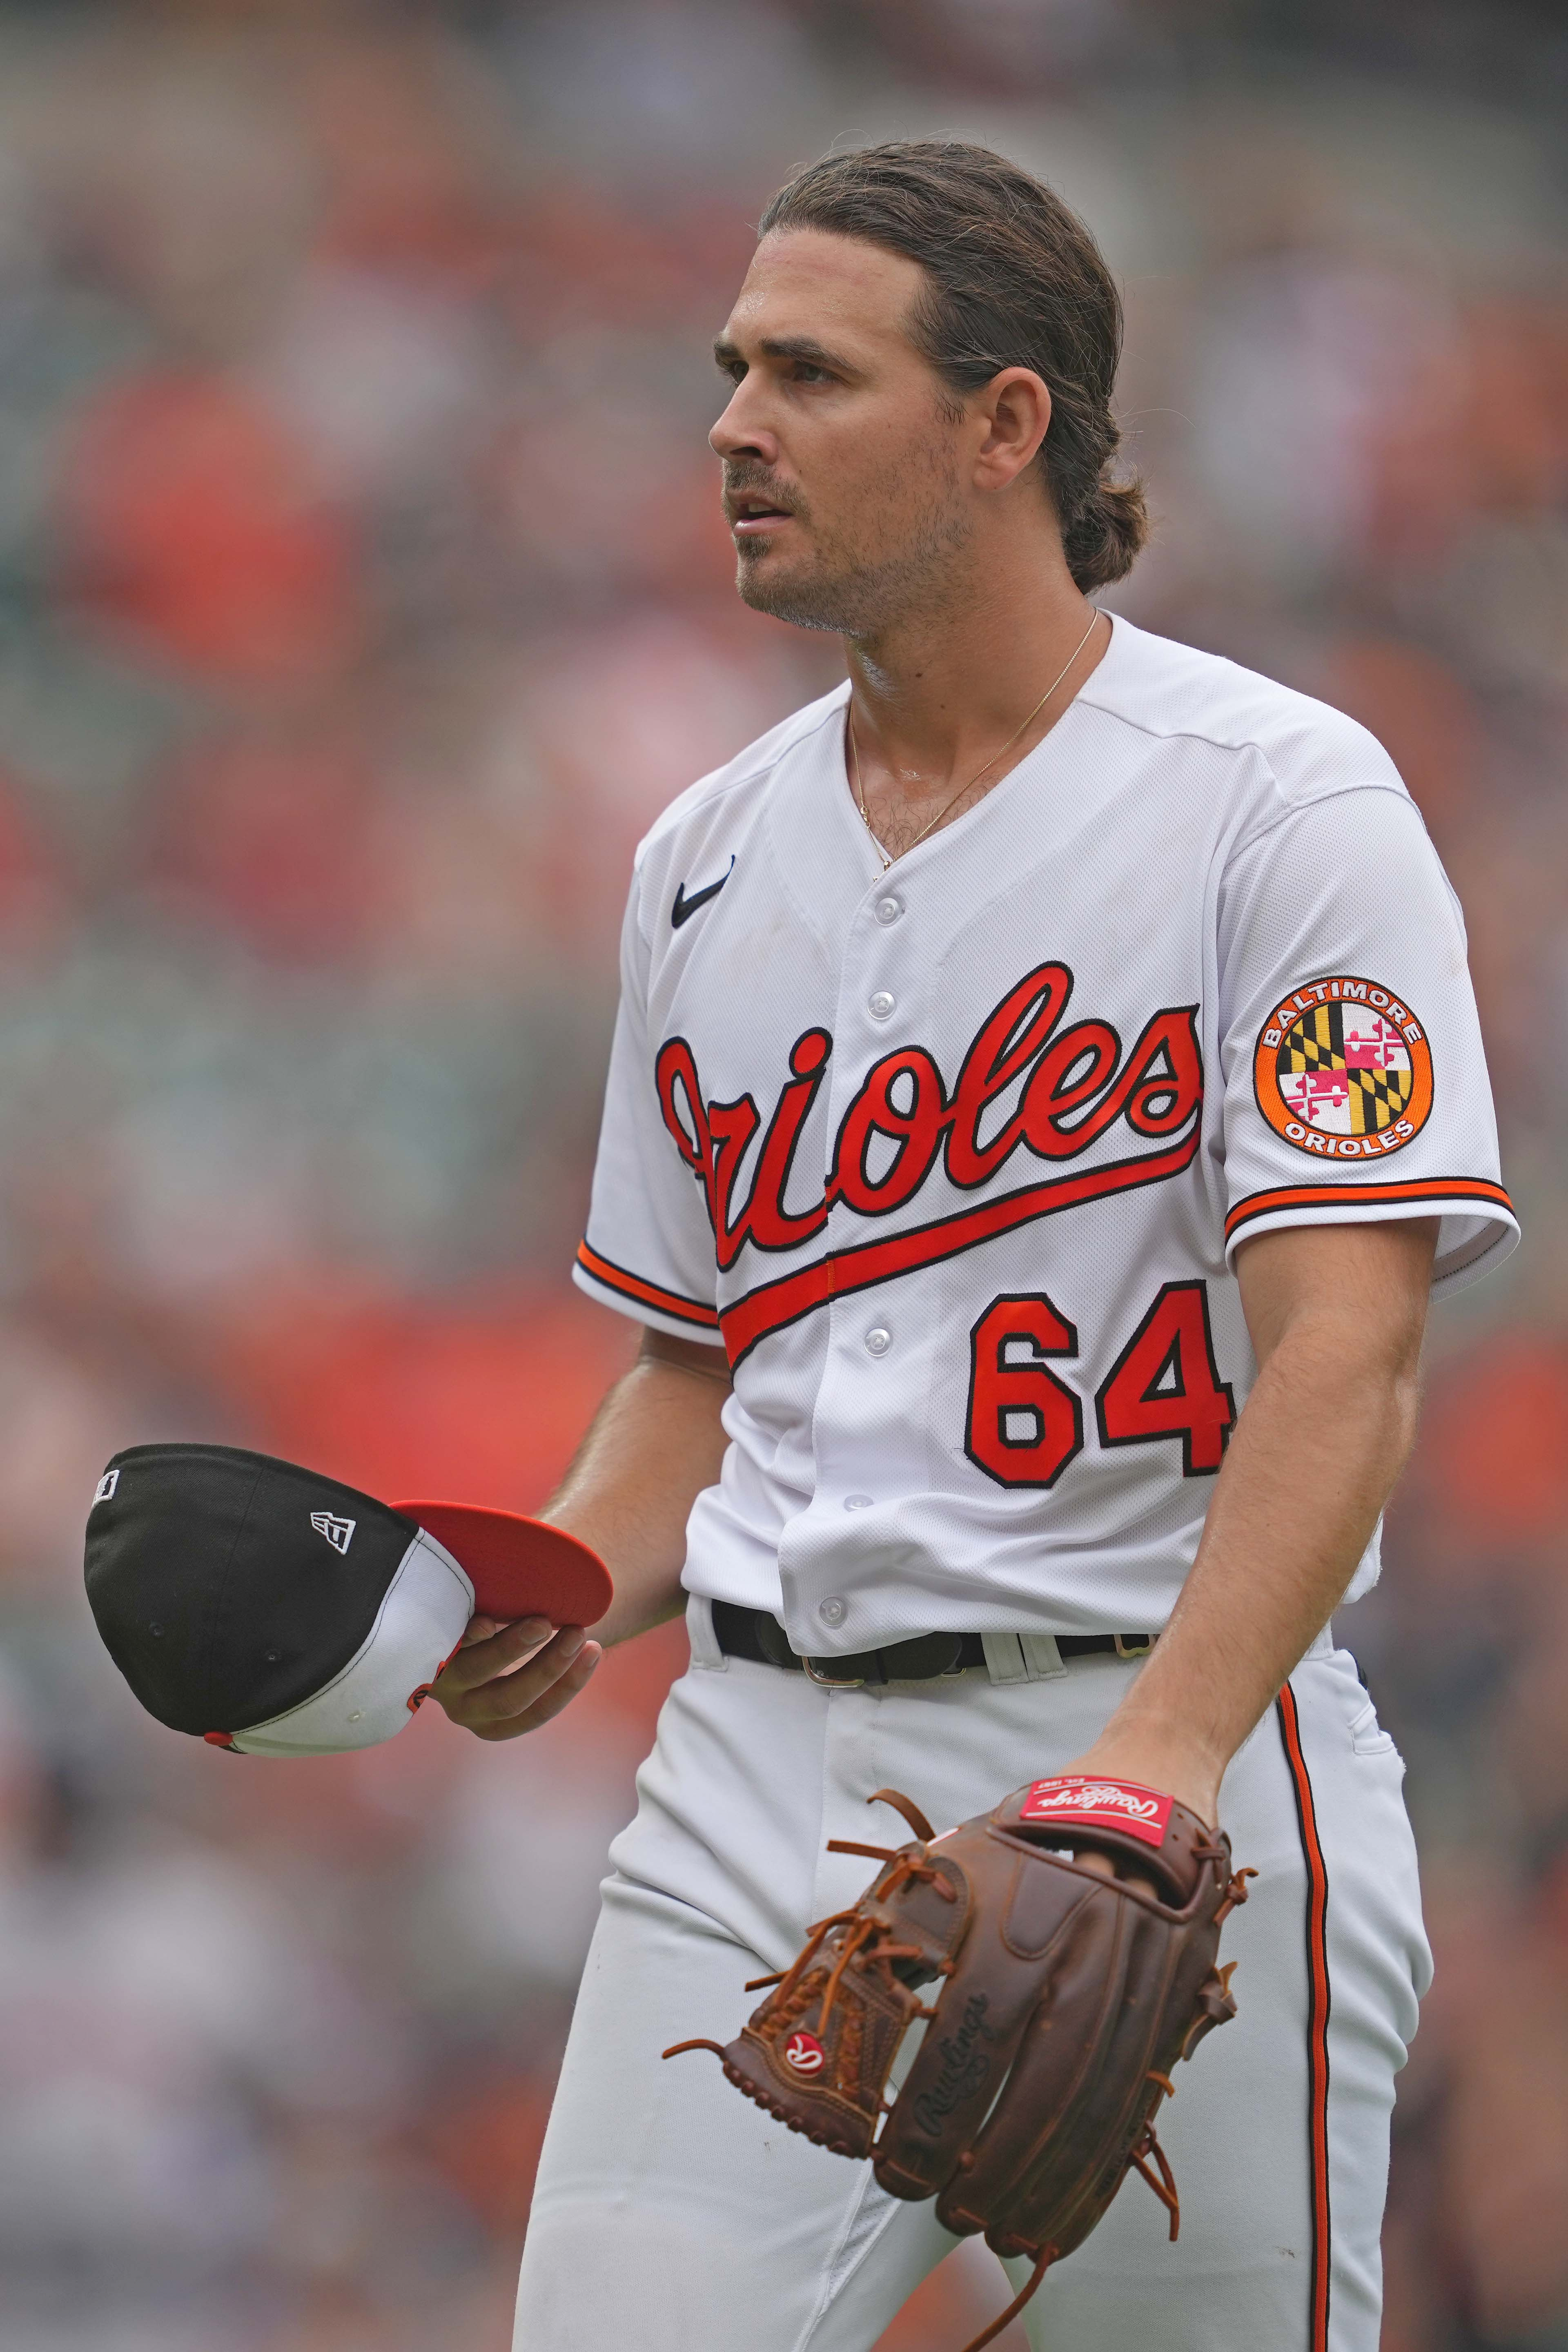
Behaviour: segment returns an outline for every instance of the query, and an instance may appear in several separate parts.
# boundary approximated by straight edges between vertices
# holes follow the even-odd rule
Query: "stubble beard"
[[[805,561],[788,566],[766,548],[742,544],[737,554],[737,593],[750,607],[802,628],[873,641],[916,614],[938,614],[963,601],[972,527],[959,496],[955,469],[935,450],[926,452],[926,462],[872,502],[864,532],[816,533],[813,551]],[[803,530],[811,529],[810,510],[795,509]]]

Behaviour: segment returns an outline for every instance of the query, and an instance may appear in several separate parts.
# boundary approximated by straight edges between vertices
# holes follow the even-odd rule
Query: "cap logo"
[[[1020,1822],[1081,1824],[1117,1829],[1156,1847],[1163,1843],[1173,1800],[1138,1784],[1076,1775],[1037,1781],[1027,1790],[1019,1810]]]
[[[93,1497],[93,1505],[108,1500],[112,1497],[116,1490],[120,1475],[119,1466],[106,1471],[97,1485]]]
[[[322,1511],[310,1513],[310,1525],[341,1554],[346,1554],[358,1523],[353,1518],[341,1517]]]

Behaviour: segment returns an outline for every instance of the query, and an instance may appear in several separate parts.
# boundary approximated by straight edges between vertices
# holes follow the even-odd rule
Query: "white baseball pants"
[[[978,1670],[934,1682],[832,1692],[766,1665],[719,1659],[705,1603],[692,1602],[693,1664],[666,1701],[633,1822],[616,1843],[541,2164],[521,2273],[513,2352],[868,2352],[913,2288],[956,2244],[924,2205],[887,2198],[869,2171],[791,2134],[735,2092],[706,2053],[660,2063],[664,2046],[700,2033],[728,2041],[755,2004],[742,1980],[788,1965],[811,1921],[852,1901],[870,1876],[865,1861],[824,1853],[829,1837],[900,1843],[902,1824],[865,1800],[883,1785],[906,1790],[942,1829],[988,1808],[1014,1786],[1062,1769],[1095,1738],[1137,1668],[1110,1655],[1075,1659],[1043,1679],[996,1684]],[[1380,2235],[1394,2088],[1430,1973],[1399,1755],[1378,1724],[1349,1656],[1322,1636],[1234,1762],[1224,1782],[1221,1815],[1237,1862],[1258,1869],[1248,1903],[1226,1924],[1222,1957],[1236,1960],[1239,2016],[1201,2044],[1158,2120],[1183,2199],[1180,2241],[1170,2245],[1164,2211],[1131,2176],[1095,2233],[1047,2278],[1026,2319],[1036,2352],[1377,2352],[1381,2297]],[[997,2309],[1011,2293],[997,2265]]]

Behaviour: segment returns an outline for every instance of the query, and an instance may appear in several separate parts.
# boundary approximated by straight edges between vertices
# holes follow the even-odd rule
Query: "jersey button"
[[[896,998],[888,991],[879,991],[869,998],[868,1009],[872,1017],[878,1020],[886,1020],[895,1009]]]
[[[847,1603],[841,1596],[829,1596],[819,1604],[818,1614],[823,1622],[832,1628],[837,1628],[843,1624],[847,1615]]]
[[[865,1344],[869,1353],[876,1357],[880,1357],[886,1352],[891,1344],[892,1334],[885,1327],[875,1327],[867,1333]]]
[[[872,1507],[872,1498],[868,1496],[855,1494],[844,1497],[844,1507],[847,1510],[857,1510]]]
[[[890,895],[878,901],[874,910],[875,919],[881,926],[889,926],[898,920],[904,910],[902,900]]]

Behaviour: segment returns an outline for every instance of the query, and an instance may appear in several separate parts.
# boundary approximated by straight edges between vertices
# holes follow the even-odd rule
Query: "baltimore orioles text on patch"
[[[1277,1133],[1304,1153],[1343,1160],[1382,1159],[1412,1140],[1427,1120],[1433,1103],[1433,1062],[1424,1026],[1394,992],[1363,977],[1337,975],[1308,982],[1279,1002],[1261,1028],[1255,1053],[1254,1087],[1259,1110]]]

